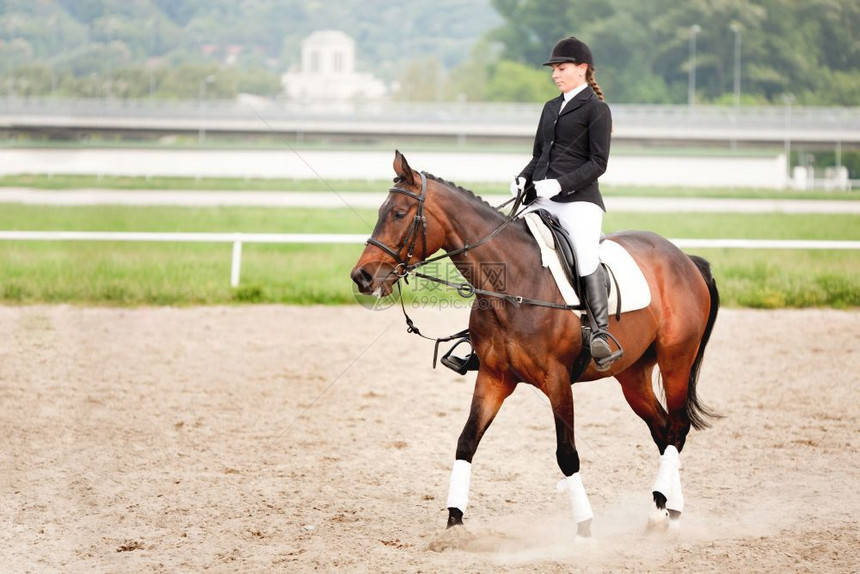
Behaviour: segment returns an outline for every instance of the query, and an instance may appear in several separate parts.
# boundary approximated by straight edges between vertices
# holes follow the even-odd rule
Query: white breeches
[[[541,209],[545,209],[556,217],[570,236],[577,261],[579,276],[586,276],[596,271],[599,264],[599,244],[602,226],[603,211],[598,205],[585,201],[577,201],[566,203],[552,201],[546,198],[538,197],[528,208],[525,213]]]

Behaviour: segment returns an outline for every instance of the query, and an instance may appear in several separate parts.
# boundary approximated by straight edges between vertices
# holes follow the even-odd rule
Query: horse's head
[[[395,184],[390,190],[387,198],[380,207],[376,226],[350,276],[363,294],[385,296],[391,293],[393,286],[400,277],[404,276],[410,265],[422,261],[441,247],[443,232],[438,226],[428,229],[425,209],[428,203],[428,182],[425,175],[412,170],[401,153],[396,150],[393,165],[396,175]]]

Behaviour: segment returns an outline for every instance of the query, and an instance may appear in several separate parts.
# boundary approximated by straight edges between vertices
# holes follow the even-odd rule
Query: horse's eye
[[[394,213],[394,215],[395,219],[400,220],[404,219],[406,216],[406,212],[398,211]]]

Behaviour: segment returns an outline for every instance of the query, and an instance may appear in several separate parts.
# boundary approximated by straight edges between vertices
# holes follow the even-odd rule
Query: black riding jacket
[[[591,87],[587,86],[569,102],[559,114],[563,99],[563,94],[547,102],[542,111],[535,139],[532,159],[518,176],[526,178],[528,191],[525,197],[525,203],[531,203],[537,197],[530,183],[544,179],[557,179],[561,187],[561,192],[550,199],[561,202],[586,201],[599,205],[605,212],[605,207],[599,190],[597,178],[605,172],[609,156],[612,125],[611,113],[608,105],[598,98]]]

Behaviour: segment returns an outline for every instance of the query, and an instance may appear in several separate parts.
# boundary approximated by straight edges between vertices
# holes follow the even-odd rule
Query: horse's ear
[[[414,185],[414,178],[413,171],[408,164],[404,155],[399,152],[399,150],[395,150],[395,155],[393,165],[395,173],[405,182],[410,185]]]

